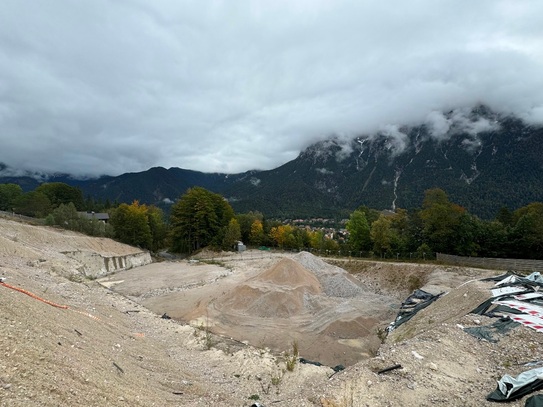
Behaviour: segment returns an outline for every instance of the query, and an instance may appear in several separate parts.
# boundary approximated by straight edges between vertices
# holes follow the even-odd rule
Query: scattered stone
[[[411,382],[407,384],[407,388],[409,388],[411,390],[415,390],[417,387],[417,383],[415,382]]]
[[[413,351],[411,352],[414,357],[419,360],[423,360],[425,358],[419,354],[415,351]]]

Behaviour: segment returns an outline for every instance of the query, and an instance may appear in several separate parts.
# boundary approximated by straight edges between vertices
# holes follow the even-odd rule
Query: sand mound
[[[289,258],[284,258],[275,265],[252,279],[252,281],[260,281],[275,284],[273,285],[295,288],[304,287],[314,294],[321,293],[322,291],[319,281],[313,274],[299,263]]]
[[[293,258],[304,267],[312,272],[317,277],[321,284],[325,294],[332,297],[338,297],[349,298],[358,296],[364,294],[365,290],[360,282],[350,275],[343,269],[329,264],[308,252],[301,252]]]
[[[232,308],[253,316],[263,318],[288,318],[302,313],[306,310],[304,304],[304,293],[297,289],[292,290],[288,292],[274,291],[263,292],[256,288],[248,286],[242,286],[237,294],[241,293],[246,297],[240,301],[236,300],[231,303]]]
[[[322,289],[318,279],[313,274],[298,263],[288,258],[284,258],[271,268],[254,277],[230,292],[220,301],[223,307],[245,314],[265,318],[285,318],[311,311],[311,296],[322,294]]]
[[[230,309],[242,314],[266,318],[287,318],[297,315],[306,314],[313,314],[321,309],[313,297],[322,295],[330,297],[351,298],[365,294],[365,291],[359,282],[342,269],[327,263],[307,252],[303,252],[293,257],[295,259],[283,258],[271,268],[259,274],[233,290],[219,301],[223,310]]]

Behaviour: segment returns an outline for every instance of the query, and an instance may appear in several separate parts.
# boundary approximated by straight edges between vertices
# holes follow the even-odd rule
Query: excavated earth
[[[175,319],[260,348],[268,348],[277,354],[289,350],[296,341],[302,357],[330,366],[351,365],[374,354],[380,343],[376,333],[379,325],[394,318],[400,302],[391,295],[377,294],[344,270],[305,252],[294,255],[252,253],[244,253],[244,261],[235,255],[221,257],[226,268],[199,262],[159,263],[121,272],[99,280],[104,285],[161,315],[166,314]]]
[[[460,327],[489,324],[490,318],[468,313],[489,297],[490,283],[479,280],[502,272],[445,266],[338,260],[333,263],[307,253],[248,252],[241,254],[203,254],[200,261],[155,262],[98,277],[89,271],[97,262],[85,263],[89,258],[143,258],[140,250],[106,239],[99,239],[46,227],[34,226],[0,218],[0,276],[7,285],[0,286],[0,406],[249,406],[256,402],[266,406],[492,406],[484,397],[496,388],[496,380],[507,373],[514,376],[527,369],[523,363],[543,359],[543,335],[521,325],[500,338],[497,343],[482,341],[465,333]],[[382,329],[393,320],[402,301],[417,287],[429,292],[446,294],[392,332],[385,340]],[[289,372],[284,351],[292,352],[292,344],[296,341],[301,357],[323,365],[298,363]],[[402,367],[379,375],[379,370],[396,365]],[[525,398],[507,404],[523,407]],[[331,367],[341,364],[347,368],[336,373]],[[90,253],[94,256],[72,256],[74,252]]]

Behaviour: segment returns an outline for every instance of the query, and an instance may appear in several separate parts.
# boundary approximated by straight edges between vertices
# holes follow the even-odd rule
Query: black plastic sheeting
[[[483,315],[491,317],[495,317],[499,314],[496,313],[502,312],[514,314],[521,314],[524,312],[513,309],[504,305],[494,305],[493,302],[500,300],[514,299],[513,295],[508,294],[491,298],[482,303],[477,307],[469,313],[472,314]],[[493,306],[492,310],[489,309]]]
[[[542,394],[538,394],[530,397],[526,400],[525,407],[543,407],[543,396]]]
[[[489,342],[493,343],[497,343],[498,341],[496,334],[500,334],[504,335],[521,324],[511,320],[507,318],[502,318],[490,325],[471,327],[463,328],[464,331],[473,336],[479,339],[487,340]]]
[[[499,282],[511,276],[515,276],[515,281],[505,283],[504,286],[517,287],[523,287],[525,290],[521,292],[516,292],[513,294],[505,294],[490,298],[470,312],[472,314],[485,315],[491,317],[495,317],[499,316],[498,313],[522,314],[523,312],[501,305],[493,305],[492,303],[496,301],[513,299],[515,295],[537,291],[543,287],[543,283],[541,283],[541,277],[533,277],[536,279],[530,279],[509,271],[505,274],[498,276],[483,279],[480,281],[490,281]],[[524,300],[524,301],[536,304],[541,304],[540,300],[537,299],[533,300]],[[533,273],[538,275],[540,273]]]
[[[421,310],[425,308],[438,299],[445,293],[443,292],[436,295],[427,292],[423,290],[417,289],[402,303],[398,314],[394,321],[387,327],[387,331],[390,332],[399,326],[408,321]]]
[[[317,366],[323,366],[322,363],[321,363],[317,361],[313,361],[303,358],[299,358],[299,362],[303,364],[309,364]],[[331,368],[336,372],[336,373],[345,369],[345,367],[341,364]]]
[[[543,379],[535,379],[518,388],[514,391],[509,394],[504,394],[500,389],[499,384],[494,391],[487,396],[487,401],[502,402],[508,402],[516,400],[522,397],[538,390],[543,389]],[[508,383],[508,389],[513,388]]]
[[[499,282],[503,280],[508,277],[513,276],[515,277],[515,281],[506,283],[507,286],[526,286],[526,288],[530,290],[536,287],[543,288],[543,281],[539,273],[533,273],[529,276],[523,276],[510,271],[502,275],[481,279],[481,281],[492,281]],[[532,278],[526,278],[530,276]]]

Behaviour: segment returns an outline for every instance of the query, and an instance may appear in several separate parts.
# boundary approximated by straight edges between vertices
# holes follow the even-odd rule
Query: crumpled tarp
[[[416,289],[402,304],[399,312],[395,320],[387,327],[387,331],[390,332],[402,324],[409,320],[421,310],[425,308],[442,296],[444,292],[435,295],[419,289]]]
[[[487,300],[470,312],[471,314],[485,315],[493,317],[499,306],[496,302],[500,301],[507,301],[516,299],[531,302],[536,304],[540,301],[536,298],[540,295],[536,292],[543,288],[543,278],[539,272],[535,272],[526,277],[510,272],[499,276],[482,279],[481,281],[495,281],[498,288],[491,290],[493,296]],[[502,308],[498,310],[512,314],[518,314],[518,312],[512,309],[508,310]],[[498,305],[488,313],[487,311],[494,305]]]
[[[539,287],[543,287],[543,278],[539,272],[535,272],[525,277],[517,275],[516,274],[512,274],[505,278],[499,281],[494,285],[498,286],[524,286],[528,288]]]
[[[525,407],[543,407],[543,394],[539,394],[530,397],[526,400]]]
[[[529,280],[540,284],[543,284],[543,276],[538,272],[533,272],[533,273],[525,277]]]
[[[504,305],[511,308],[524,313],[535,316],[543,317],[543,306],[535,302],[531,302],[527,300],[526,301],[522,301],[515,299],[510,300],[501,300],[493,302],[498,305]]]
[[[497,276],[481,279],[481,281],[494,281],[498,283],[504,284],[518,281],[522,282],[522,280],[526,280],[540,284],[543,284],[543,276],[541,276],[540,272],[534,272],[527,276],[523,276],[512,271],[508,271],[507,273]]]
[[[500,304],[496,305],[490,310],[483,315],[487,315],[485,316],[496,318],[494,317],[500,318],[505,314],[522,314],[523,312],[519,310],[514,309],[505,305],[498,305]]]
[[[515,400],[535,391],[543,388],[543,368],[538,368],[523,372],[516,377],[513,377],[507,374],[502,377],[498,382],[497,389],[487,396],[487,400],[490,401],[503,402]]]
[[[479,339],[487,340],[489,342],[495,343],[499,341],[498,340],[495,334],[501,334],[503,335],[507,333],[511,330],[517,327],[520,323],[511,320],[507,318],[502,318],[498,321],[497,321],[490,325],[463,328],[464,331],[473,336]]]

